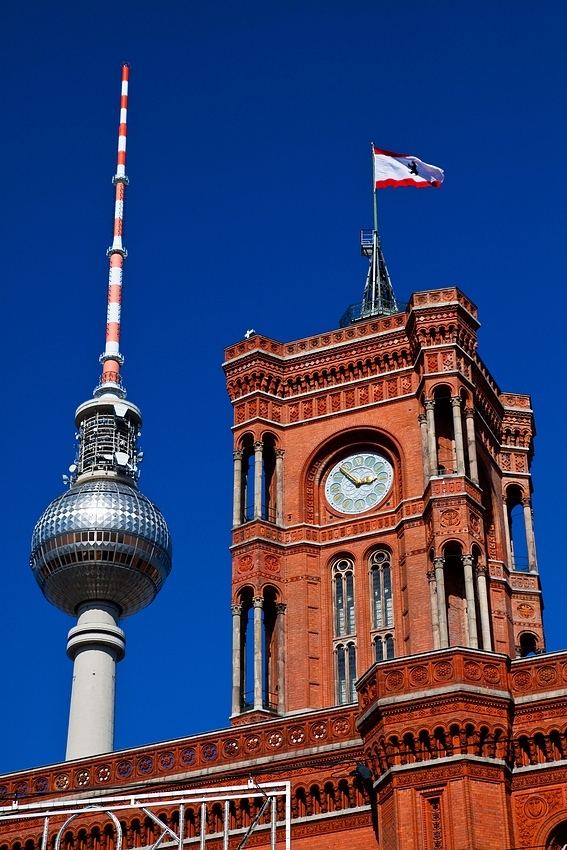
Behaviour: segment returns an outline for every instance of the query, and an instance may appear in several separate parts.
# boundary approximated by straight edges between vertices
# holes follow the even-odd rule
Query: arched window
[[[333,565],[334,609],[334,625],[335,637],[341,637],[355,634],[354,575],[354,565],[352,560],[348,558],[342,558]]]
[[[447,386],[443,386],[436,389],[434,394],[435,402],[435,430],[437,449],[437,475],[443,475],[453,474],[457,471],[456,464],[454,426],[451,403],[451,389]]]
[[[526,657],[537,654],[537,638],[533,633],[525,632],[520,635],[519,652],[520,657]]]
[[[356,678],[356,644],[354,639],[356,632],[354,587],[354,561],[348,557],[341,557],[334,562],[332,569],[333,599],[333,619],[334,637],[341,640],[335,642],[335,665],[336,699],[338,704],[348,704],[356,701],[356,693],[354,685]],[[348,636],[348,641],[343,641]]]
[[[506,505],[508,513],[508,522],[510,538],[510,544],[512,560],[511,568],[520,571],[529,571],[529,563],[527,547],[527,538],[525,522],[525,514],[523,504],[524,494],[518,485],[513,484],[506,488]]]
[[[381,661],[388,660],[394,658],[394,640],[391,634],[384,635],[386,636],[378,635],[374,638],[375,656],[375,661]]]
[[[563,821],[555,826],[548,838],[546,844],[545,843],[546,850],[561,850],[567,843],[567,821]]]
[[[281,466],[278,474],[277,455],[283,453],[276,449],[276,438],[271,434],[265,434],[262,440],[255,440],[253,435],[249,433],[244,436],[234,453],[234,504],[233,521],[235,526],[251,521],[261,519],[274,523],[278,521],[278,510],[281,515],[282,505],[278,505],[278,490],[281,498]],[[278,489],[278,476],[280,481],[280,486]]]
[[[373,633],[374,657],[376,661],[382,661],[394,658],[395,653],[392,629],[394,622],[392,587],[392,573],[391,554],[389,550],[382,548],[371,553],[369,560],[369,566],[371,590],[371,620]]]
[[[390,552],[381,549],[371,555],[370,562],[372,585],[372,616],[374,629],[378,629],[393,626],[393,613]]]
[[[356,702],[356,697],[355,682],[357,677],[356,672],[356,647],[353,641],[346,644],[340,644],[336,646],[336,670],[337,692],[337,700],[338,704],[346,704]]]

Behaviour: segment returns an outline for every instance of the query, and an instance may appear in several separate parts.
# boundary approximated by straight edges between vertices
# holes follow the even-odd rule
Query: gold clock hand
[[[367,475],[367,476],[362,479],[361,479],[360,483],[365,484],[370,484],[377,480],[378,476],[374,475]]]
[[[362,482],[356,478],[347,470],[342,466],[338,467],[342,473],[352,482],[357,486],[359,486]]]

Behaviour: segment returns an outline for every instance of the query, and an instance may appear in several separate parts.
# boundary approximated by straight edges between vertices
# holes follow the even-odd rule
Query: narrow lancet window
[[[347,704],[356,701],[356,693],[354,685],[356,680],[356,644],[354,638],[356,633],[354,567],[353,560],[345,557],[336,561],[332,568],[334,638],[342,640],[335,642],[336,698],[338,704]],[[344,642],[345,637],[349,638],[348,642]]]
[[[336,648],[337,703],[341,705],[356,702],[356,693],[355,684],[357,676],[356,673],[356,647],[354,642],[350,642],[346,645],[340,643]]]
[[[335,638],[354,634],[356,630],[355,625],[354,582],[354,565],[350,559],[341,559],[335,563],[333,568],[335,627]]]
[[[390,553],[386,550],[378,550],[372,554],[370,561],[372,581],[373,627],[378,629],[393,626],[393,609]]]
[[[395,657],[394,638],[391,631],[394,624],[391,553],[386,549],[379,549],[372,553],[369,560],[371,591],[371,622],[373,633],[374,656],[376,661],[384,661]]]

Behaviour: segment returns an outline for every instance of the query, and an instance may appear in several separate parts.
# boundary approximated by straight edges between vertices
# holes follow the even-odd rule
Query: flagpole
[[[374,142],[371,143],[372,164],[373,186],[373,212],[374,226],[373,241],[372,264],[372,309],[375,309],[377,301],[381,300],[379,264],[378,250],[379,246],[378,223],[378,211],[376,181],[374,167]]]
[[[373,204],[374,226],[374,230],[378,233],[378,217],[377,196],[376,183],[374,171],[374,144],[372,141],[371,146],[372,166],[373,188]]]

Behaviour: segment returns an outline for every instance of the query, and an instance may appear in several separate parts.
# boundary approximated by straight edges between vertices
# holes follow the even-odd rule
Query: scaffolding
[[[10,805],[0,807],[0,825],[18,821],[20,827],[37,829],[41,834],[40,850],[61,850],[67,831],[72,827],[85,827],[95,817],[106,816],[115,829],[114,850],[125,850],[126,842],[120,815],[139,813],[157,827],[151,842],[138,850],[164,850],[168,847],[180,850],[193,847],[205,850],[209,842],[222,840],[222,850],[229,850],[229,843],[236,850],[242,850],[253,833],[264,832],[270,850],[291,850],[291,798],[289,781],[258,784],[251,778],[246,785],[192,789],[175,792],[164,791],[145,794],[127,794],[120,796],[100,796],[88,798],[38,801],[27,804],[15,799]],[[262,801],[247,826],[231,824],[231,802],[245,798],[258,798]],[[189,807],[200,811],[199,835],[185,837],[185,815]],[[220,805],[222,814],[222,830],[209,831],[214,806]],[[178,815],[167,819],[176,822],[177,831],[159,818],[165,807]]]

